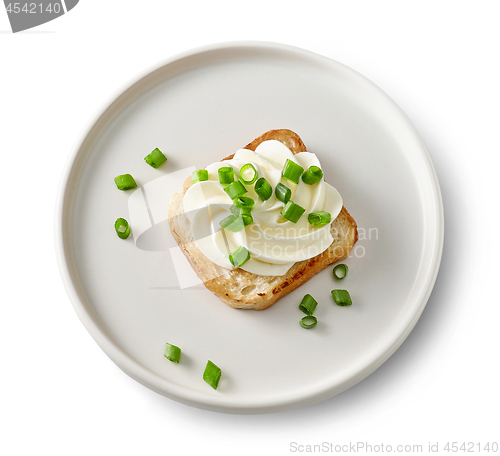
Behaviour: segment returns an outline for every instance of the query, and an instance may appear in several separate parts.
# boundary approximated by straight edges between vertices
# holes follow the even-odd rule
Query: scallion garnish
[[[130,228],[128,222],[123,218],[118,218],[115,223],[115,230],[118,236],[122,239],[127,239],[130,234]]]
[[[289,159],[287,160],[282,171],[282,177],[296,184],[298,184],[301,176],[304,170],[301,166]]]
[[[238,180],[233,182],[226,187],[225,186],[224,190],[229,197],[233,200],[244,195],[247,191],[247,190],[242,183]]]
[[[239,268],[240,267],[247,262],[250,258],[250,254],[248,250],[243,246],[240,246],[233,252],[229,255],[229,259],[235,268]]]
[[[253,165],[254,164],[248,163],[244,165],[243,165],[239,173],[239,178],[244,184],[249,185],[253,184],[257,179],[258,175],[257,171]]]
[[[198,182],[205,181],[209,180],[208,179],[208,171],[205,169],[200,169],[202,170],[197,170],[193,171],[192,176],[191,183],[194,184]]]
[[[238,232],[244,229],[245,227],[242,218],[234,215],[230,215],[219,222],[220,226],[225,229],[232,232]]]
[[[125,175],[120,175],[114,178],[115,183],[118,189],[123,191],[132,189],[137,187],[137,185],[135,179],[129,174],[123,174]]]
[[[221,369],[209,360],[207,363],[203,376],[204,381],[208,383],[212,388],[217,389],[221,376]]]
[[[311,315],[307,315],[300,320],[300,326],[306,329],[309,329],[315,327],[317,323],[317,318]]]
[[[281,183],[278,183],[275,189],[275,194],[277,198],[281,201],[286,204],[290,199],[291,197],[291,191],[288,187]]]
[[[250,211],[253,209],[255,203],[253,199],[249,197],[246,197],[242,196],[235,199],[234,200],[234,205],[235,205],[241,208],[246,209]]]
[[[242,214],[249,215],[251,215],[251,212],[249,208],[237,206],[234,202],[230,209],[231,213],[236,216],[238,216]]]
[[[335,266],[333,270],[333,275],[336,279],[341,280],[346,277],[347,273],[348,273],[348,269],[347,265],[343,264],[338,264],[340,265]]]
[[[154,168],[159,168],[163,163],[167,161],[167,159],[163,153],[157,148],[155,148],[151,153],[147,155],[144,159],[146,162],[148,164]]]
[[[311,166],[303,173],[302,178],[303,182],[309,185],[313,185],[320,181],[323,176],[323,172],[322,172],[321,168],[320,168],[316,166]]]
[[[260,177],[255,184],[254,190],[258,195],[261,200],[264,201],[268,200],[272,195],[272,188],[268,181],[263,177]]]
[[[164,356],[171,361],[177,363],[179,363],[180,358],[181,354],[181,349],[178,347],[174,345],[167,343],[166,344],[164,352]]]
[[[238,232],[243,230],[247,226],[253,223],[253,217],[248,213],[243,213],[239,215],[232,214],[219,222],[220,226],[228,231],[233,232]]]
[[[311,225],[321,227],[331,222],[331,214],[325,211],[316,211],[318,212],[313,212],[308,215],[308,221]]]
[[[318,303],[317,302],[310,294],[306,294],[303,298],[299,306],[299,309],[307,315],[312,315]]]
[[[285,218],[294,223],[297,223],[300,218],[305,211],[305,209],[291,201],[288,201],[283,208],[281,212],[281,215]]]
[[[346,290],[341,290],[339,289],[335,290],[331,290],[332,296],[336,304],[340,306],[348,306],[352,305],[352,303],[350,295],[348,291]]]
[[[234,182],[234,171],[232,167],[228,166],[226,167],[222,167],[218,169],[219,182],[223,185],[227,185],[233,182]]]
[[[238,216],[238,217],[242,218],[243,222],[245,227],[253,223],[253,217],[248,213],[243,213]]]

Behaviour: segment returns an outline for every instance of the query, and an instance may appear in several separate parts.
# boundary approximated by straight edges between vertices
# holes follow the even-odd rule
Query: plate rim
[[[219,42],[193,48],[165,58],[143,70],[123,84],[110,95],[91,116],[77,138],[66,161],[58,187],[54,218],[54,237],[57,263],[63,284],[79,319],[102,350],[120,369],[132,378],[150,389],[169,398],[194,407],[221,412],[240,414],[255,414],[285,411],[313,404],[334,396],[344,391],[367,377],[385,362],[401,345],[413,329],[425,308],[437,278],[442,256],[444,241],[444,212],[441,192],[436,172],[427,149],[420,135],[411,121],[395,101],[373,82],[355,70],[333,59],[302,48],[277,42],[248,40]],[[354,375],[350,375],[342,382],[312,393],[306,396],[281,398],[274,401],[262,400],[243,401],[220,396],[207,395],[171,384],[166,388],[167,381],[151,371],[128,355],[101,329],[86,307],[80,295],[83,290],[74,282],[65,237],[65,220],[67,212],[67,194],[72,184],[70,178],[83,145],[94,129],[113,106],[127,91],[156,71],[180,60],[209,52],[238,47],[253,48],[260,51],[269,49],[285,51],[338,66],[352,75],[360,78],[383,96],[402,116],[415,138],[427,174],[434,203],[435,234],[430,263],[414,311],[406,323],[405,328],[389,347]]]

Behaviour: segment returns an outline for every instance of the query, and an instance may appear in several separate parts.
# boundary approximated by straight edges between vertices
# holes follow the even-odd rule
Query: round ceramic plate
[[[212,45],[169,58],[143,73],[111,99],[89,124],[74,149],[63,178],[57,212],[57,250],[63,280],[78,315],[97,343],[124,372],[148,387],[172,399],[201,408],[232,413],[262,413],[291,409],[324,400],[354,385],[375,370],[401,345],[421,315],[432,289],[439,268],[443,239],[443,209],[438,182],[425,146],[409,119],[387,95],[363,76],[339,63],[302,49],[273,43],[240,42]],[[342,282],[334,280],[331,266],[266,310],[260,312],[231,309],[201,285],[191,282],[166,228],[165,211],[170,199],[163,177],[172,174],[171,182],[193,167],[200,168],[228,156],[268,130],[286,127],[296,132],[321,161],[326,180],[340,191],[346,207],[358,224],[359,240],[346,262],[350,272]],[[297,306],[307,292],[317,299],[317,327],[307,331],[298,324],[303,315]],[[204,382],[203,373],[209,359],[223,370],[217,391]],[[118,217],[131,217],[134,235],[123,241],[115,235],[114,222]],[[115,187],[114,176],[131,173],[140,188],[131,192],[121,192]],[[147,165],[142,159],[157,146],[169,159],[158,170]],[[354,304],[341,308],[333,303],[331,289],[348,289]],[[169,361],[162,355],[166,342],[179,346],[183,351],[179,365]]]

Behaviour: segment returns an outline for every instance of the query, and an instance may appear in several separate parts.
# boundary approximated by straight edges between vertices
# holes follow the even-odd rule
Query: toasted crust
[[[316,274],[331,264],[346,258],[357,240],[358,236],[356,223],[344,207],[332,224],[331,231],[333,242],[326,251],[310,259],[295,263],[289,271],[283,276],[263,276],[247,272],[241,269],[227,270],[217,265],[203,255],[196,245],[191,232],[191,224],[184,212],[183,203],[184,195],[191,184],[190,178],[185,181],[182,189],[172,197],[169,207],[169,225],[173,236],[197,275],[207,288],[220,298],[226,304],[234,308],[260,310],[265,309],[307,281]],[[257,138],[244,148],[254,150],[261,142],[272,139],[282,142],[295,154],[306,151],[306,147],[298,135],[290,130],[282,129],[269,131]],[[231,159],[234,154],[223,159]]]

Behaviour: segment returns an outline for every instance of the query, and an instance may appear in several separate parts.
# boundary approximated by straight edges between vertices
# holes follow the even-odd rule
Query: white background
[[[50,455],[289,454],[296,444],[367,442],[373,445],[422,444],[426,454],[429,443],[500,442],[498,351],[500,330],[498,249],[500,84],[498,3],[494,1],[461,2],[451,1],[260,1],[165,1],[81,0],[75,9],[59,19],[23,33],[11,34],[6,12],[0,7],[0,176],[2,187],[0,229],[1,296],[0,455]],[[235,416],[199,410],[165,399],[127,377],[106,357],[77,318],[59,277],[53,242],[53,216],[59,181],[71,147],[91,115],[115,90],[143,69],[168,56],[206,43],[246,39],[275,41],[302,47],[338,60],[365,75],[389,94],[410,117],[426,143],[440,180],[446,217],[445,246],[440,274],[424,314],[406,342],[382,367],[355,387],[323,403],[303,409],[271,415]]]

